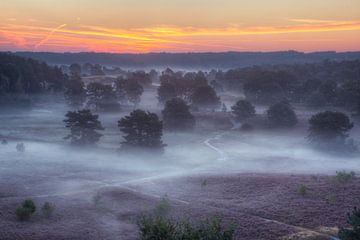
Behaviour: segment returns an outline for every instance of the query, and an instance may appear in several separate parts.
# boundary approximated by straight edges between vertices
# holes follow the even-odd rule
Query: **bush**
[[[34,203],[31,199],[26,199],[22,204],[22,206],[16,209],[16,214],[19,220],[22,221],[29,220],[32,214],[36,211],[36,207]]]
[[[48,202],[45,202],[41,209],[43,214],[46,218],[50,218],[52,215],[54,211],[54,206]]]
[[[168,215],[171,209],[171,205],[170,202],[167,197],[163,197],[160,202],[156,205],[154,212],[155,216],[162,217],[164,217]]]
[[[305,185],[301,184],[298,189],[298,194],[302,196],[306,196],[307,194],[308,189]]]
[[[232,107],[232,112],[236,119],[236,120],[241,121],[245,120],[254,116],[256,112],[254,106],[249,102],[245,100],[240,100],[233,106]]]
[[[341,171],[337,171],[339,172],[336,172],[335,180],[340,183],[347,183],[351,181],[355,178],[355,172],[351,171],[352,172]]]
[[[140,231],[140,239],[145,240],[180,240],[184,239],[195,240],[229,240],[234,239],[234,229],[232,228],[224,229],[221,225],[220,220],[206,221],[198,225],[194,225],[187,221],[175,222],[166,218],[160,217],[142,216],[138,222],[138,224]]]
[[[34,202],[30,199],[25,200],[22,204],[22,207],[25,208],[29,209],[31,212],[32,213],[34,213],[36,211],[36,207]]]
[[[32,214],[32,213],[31,209],[22,207],[20,207],[16,209],[16,214],[17,218],[21,221],[25,221],[29,220]]]
[[[145,216],[141,217],[137,224],[139,228],[141,237],[139,238],[142,240],[154,240],[152,239],[161,240],[171,240],[176,239],[176,224],[164,218],[160,217],[154,217]]]
[[[17,143],[16,148],[17,151],[20,152],[24,152],[25,151],[25,147],[24,143]]]
[[[350,229],[340,228],[339,233],[339,238],[342,240],[359,240],[360,238],[360,210],[355,207],[352,213],[348,213],[348,216],[347,223],[352,226],[352,229]]]

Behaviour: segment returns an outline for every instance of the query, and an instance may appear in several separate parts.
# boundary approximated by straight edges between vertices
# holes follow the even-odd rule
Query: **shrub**
[[[298,189],[298,191],[299,195],[304,196],[306,196],[308,191],[308,189],[305,185],[301,184]]]
[[[16,209],[16,214],[17,218],[21,221],[25,221],[29,220],[32,214],[32,213],[31,209],[23,207],[20,207]]]
[[[245,100],[240,100],[233,106],[232,107],[232,112],[236,119],[236,120],[241,121],[245,120],[254,116],[256,112],[254,106],[249,102]]]
[[[154,212],[155,216],[162,217],[164,217],[168,215],[171,209],[171,205],[167,197],[164,197],[156,206]]]
[[[45,202],[41,209],[43,214],[46,218],[50,218],[52,215],[54,211],[54,206],[48,202]]]
[[[36,210],[36,207],[34,202],[30,199],[25,200],[22,204],[22,207],[25,208],[29,209],[32,215]]]
[[[161,217],[153,217],[149,216],[145,217],[143,215],[138,222],[138,224],[140,231],[140,239],[145,240],[180,240],[184,239],[195,240],[229,240],[234,239],[234,229],[230,228],[224,229],[221,224],[221,221],[217,220],[203,222],[198,225],[194,225],[187,221],[183,221],[177,222]]]
[[[351,171],[352,172],[341,171],[337,171],[339,172],[336,172],[335,180],[340,183],[347,183],[351,181],[355,178],[355,172]]]
[[[137,222],[140,232],[140,239],[143,240],[175,240],[176,238],[176,224],[166,219],[161,217],[156,217],[144,216],[139,219],[138,224]]]
[[[17,143],[16,148],[17,151],[20,152],[24,152],[25,151],[25,147],[24,143]]]
[[[349,212],[347,215],[348,217],[347,222],[350,226],[351,224],[352,229],[350,229],[340,228],[339,233],[339,238],[342,240],[359,240],[360,238],[360,210],[355,207],[352,213],[350,214]]]
[[[205,178],[201,183],[201,187],[206,187],[208,184],[207,180]]]

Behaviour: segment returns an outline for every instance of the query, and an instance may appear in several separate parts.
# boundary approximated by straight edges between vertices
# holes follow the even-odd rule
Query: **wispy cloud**
[[[54,28],[49,26],[37,25],[19,24],[15,21],[0,24],[0,38],[2,42],[8,41],[8,46],[14,45],[14,48],[18,48],[26,50],[33,48],[44,50],[61,50],[68,51],[76,49],[81,50],[101,51],[124,52],[141,52],[175,50],[194,51],[198,49],[209,49],[238,50],[245,49],[242,45],[246,38],[250,37],[254,39],[264,36],[275,36],[279,34],[306,33],[314,33],[348,31],[355,31],[360,30],[360,21],[341,21],[310,19],[288,19],[288,25],[274,26],[265,26],[247,27],[231,25],[220,28],[210,28],[167,26],[156,26],[143,28],[123,29],[110,28],[101,26],[77,25],[70,25],[62,24]],[[227,42],[232,42],[233,44],[223,44]],[[279,36],[279,41],[282,41]]]
[[[56,31],[58,31],[66,26],[66,24],[63,24],[51,30],[49,34],[43,39],[35,45],[35,48],[37,48],[47,42]]]

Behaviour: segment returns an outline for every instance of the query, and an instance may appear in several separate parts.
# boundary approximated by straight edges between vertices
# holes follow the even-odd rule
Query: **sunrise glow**
[[[342,1],[330,0],[304,1],[296,0],[292,1],[276,0],[266,1],[262,0],[248,1],[221,1],[217,0],[209,1],[164,1],[160,0],[150,1],[143,0],[131,1],[120,1],[106,0],[99,2],[91,1],[61,1],[21,0],[2,0],[0,6],[0,51],[41,51],[74,52],[84,51],[130,53],[161,52],[254,51],[272,51],[293,49],[306,52],[330,50],[343,51],[352,51],[359,50],[360,34],[360,1]]]

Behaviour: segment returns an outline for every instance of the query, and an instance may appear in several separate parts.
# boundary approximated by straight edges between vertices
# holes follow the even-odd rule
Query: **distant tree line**
[[[360,115],[360,60],[354,60],[352,61],[326,61],[319,63],[287,65],[279,65],[259,66],[237,69],[231,69],[227,71],[215,70],[210,71],[207,75],[207,79],[219,88],[232,91],[244,93],[247,99],[255,103],[274,103],[284,101],[302,104],[306,106],[315,108],[330,107],[339,107],[351,111],[356,115]]]
[[[0,53],[0,93],[5,94],[19,94],[42,93],[49,91],[59,91],[63,90],[64,84],[67,78],[65,74],[64,75],[59,67],[52,67],[43,62],[41,62],[32,59],[19,57],[15,55],[7,53]]]

